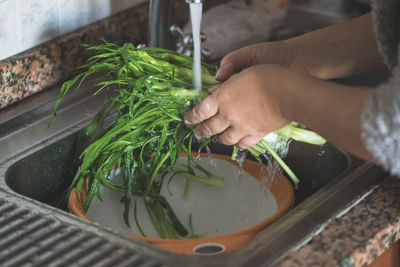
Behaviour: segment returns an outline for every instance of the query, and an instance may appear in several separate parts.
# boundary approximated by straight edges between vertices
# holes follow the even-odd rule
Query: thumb
[[[243,69],[248,67],[252,65],[252,51],[251,53],[252,48],[248,47],[244,47],[244,48],[239,49],[232,52],[227,55],[221,60],[220,67],[218,71],[215,76],[215,78],[219,81],[224,81],[227,79],[233,74],[242,70]]]

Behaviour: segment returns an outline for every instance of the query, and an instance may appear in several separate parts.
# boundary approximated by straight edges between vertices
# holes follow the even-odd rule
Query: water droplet
[[[279,164],[277,164],[275,160],[274,160],[270,154],[264,153],[263,156],[265,158],[267,162],[267,166],[261,163],[259,164],[262,164],[260,170],[261,183],[261,187],[262,191],[266,192],[266,190],[268,190],[272,183],[276,172],[281,170],[280,169]]]
[[[205,148],[207,152],[208,158],[211,165],[211,166],[215,168],[216,166],[216,164],[212,156],[212,153],[210,148],[208,147],[210,146],[205,146]]]
[[[247,150],[246,149],[242,149],[238,147],[236,155],[235,160],[238,164],[239,168],[238,177],[239,183],[241,182],[243,171],[243,163],[246,158],[247,152]]]

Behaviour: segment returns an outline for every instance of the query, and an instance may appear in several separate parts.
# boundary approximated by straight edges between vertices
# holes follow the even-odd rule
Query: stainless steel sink
[[[200,256],[179,255],[161,250],[138,241],[128,239],[117,233],[108,230],[99,225],[86,222],[67,212],[65,206],[58,209],[52,207],[70,182],[77,167],[77,156],[76,145],[78,136],[104,102],[104,94],[92,98],[93,84],[89,80],[80,90],[67,96],[60,108],[56,122],[50,129],[44,130],[48,122],[58,91],[58,87],[43,93],[11,109],[0,112],[0,197],[27,207],[44,217],[50,216],[62,224],[72,225],[80,231],[106,239],[111,244],[115,243],[124,248],[140,251],[139,255],[152,260],[152,266],[166,265],[183,266],[251,266],[266,265],[273,262],[277,257],[286,251],[299,245],[314,232],[320,230],[322,225],[335,214],[341,211],[353,200],[383,180],[386,176],[382,169],[352,156],[329,144],[319,147],[292,142],[290,152],[286,159],[288,164],[299,177],[301,182],[295,193],[295,204],[289,212],[257,235],[254,239],[237,250],[216,255]],[[303,21],[299,29],[292,25],[293,31],[303,32],[305,26],[308,30],[332,24],[334,18],[314,15],[311,11],[291,9],[293,16],[302,17]],[[230,154],[230,148],[215,144],[211,148],[214,153]],[[60,240],[66,254],[72,247],[70,240]],[[0,221],[3,214],[0,206]],[[80,244],[83,250],[87,243]],[[108,255],[104,254],[104,263]],[[142,260],[143,267],[147,260]]]

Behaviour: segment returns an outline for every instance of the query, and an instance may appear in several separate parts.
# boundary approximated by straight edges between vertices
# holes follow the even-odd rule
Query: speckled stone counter
[[[329,221],[320,233],[315,234],[309,242],[296,250],[290,251],[283,255],[275,262],[275,266],[366,266],[378,257],[396,241],[400,238],[400,178],[394,177],[389,177],[379,186],[360,197],[346,213],[343,212]]]
[[[144,32],[145,28],[133,27],[133,25],[144,23],[146,18],[147,6],[142,5],[139,7],[130,9],[81,29],[52,40],[22,53],[11,57],[5,60],[0,63],[0,75],[1,79],[0,88],[0,108],[3,108],[29,96],[46,89],[70,77],[76,73],[76,67],[83,64],[88,56],[84,51],[82,44],[87,43],[93,44],[98,43],[101,37],[120,44],[127,41],[139,42],[143,40]]]

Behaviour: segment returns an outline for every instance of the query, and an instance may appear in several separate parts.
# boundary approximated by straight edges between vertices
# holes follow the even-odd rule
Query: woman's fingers
[[[253,133],[250,135],[245,135],[245,133],[238,128],[232,127],[229,121],[223,120],[219,116],[215,116],[200,124],[194,131],[195,135],[201,138],[208,138],[215,135],[218,142],[227,145],[237,145],[244,149],[253,146],[259,142],[262,138],[264,134]]]
[[[263,134],[257,133],[253,133],[250,135],[245,135],[245,132],[242,131],[238,128],[232,127],[230,127],[227,129],[219,135],[216,137],[217,141],[223,144],[228,145],[236,145],[244,149],[251,147],[258,143],[263,137]]]
[[[227,55],[221,60],[220,67],[216,75],[215,76],[216,79],[220,81],[224,81],[230,77],[233,74],[242,70],[243,69],[252,65],[252,58],[250,55],[251,51],[251,47],[245,47],[240,49],[232,52]]]
[[[243,137],[243,135],[238,129],[231,127],[230,127],[223,132],[216,138],[218,142],[227,145],[233,145],[237,144],[239,140]]]
[[[188,124],[197,124],[217,114],[218,110],[218,103],[216,97],[215,98],[213,94],[207,97],[195,107],[191,110],[186,113],[184,117],[185,122]]]
[[[230,125],[230,123],[226,120],[222,119],[221,116],[216,115],[204,121],[198,125],[194,131],[195,135],[201,138],[208,138],[212,136],[216,135],[226,130]]]
[[[230,121],[222,120],[219,116],[215,116],[200,124],[194,131],[195,135],[201,138],[208,138],[215,135],[218,142],[227,145],[237,145],[242,148],[247,148],[252,146],[256,144],[261,140],[263,136],[259,134],[249,135],[245,136],[243,132],[238,128],[232,127],[229,122]]]
[[[251,147],[258,143],[263,137],[264,136],[256,135],[249,135],[242,138],[237,142],[237,146],[244,149]]]

